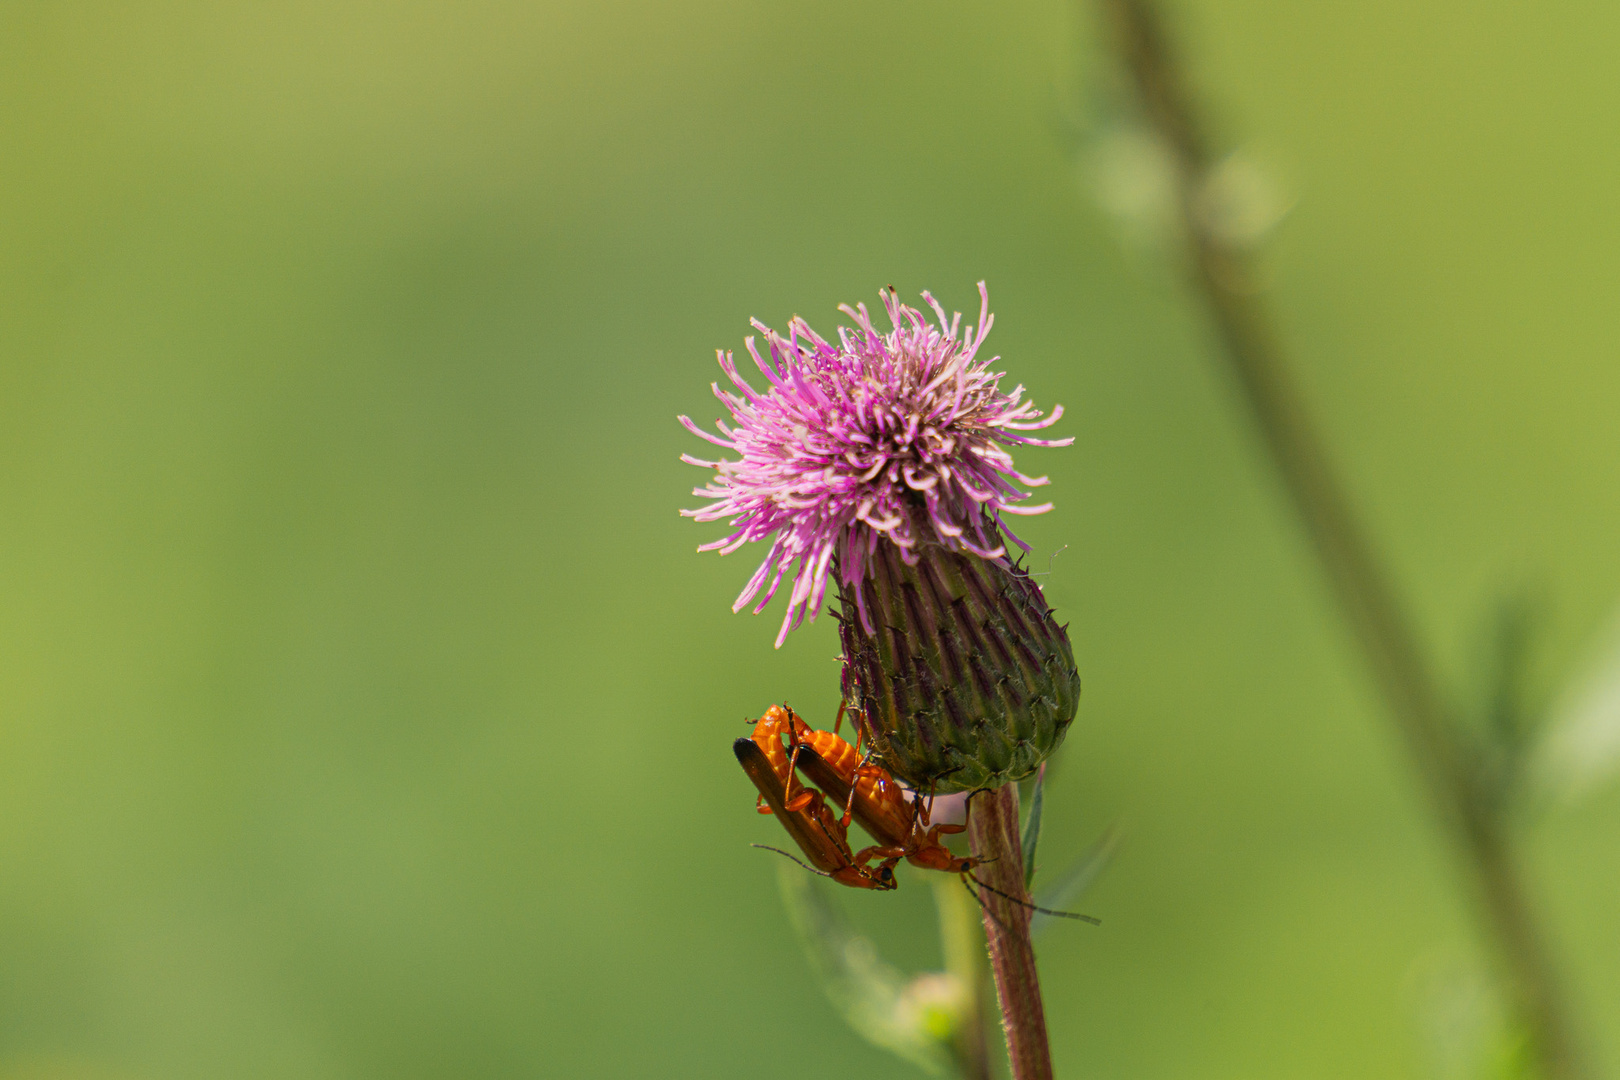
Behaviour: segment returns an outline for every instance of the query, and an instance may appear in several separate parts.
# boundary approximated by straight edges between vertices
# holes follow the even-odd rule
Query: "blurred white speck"
[[[1132,241],[1159,244],[1175,237],[1178,218],[1178,167],[1175,157],[1161,138],[1139,127],[1124,126],[1108,130],[1093,140],[1089,163],[1097,201]],[[1231,247],[1251,251],[1266,241],[1295,204],[1274,168],[1263,165],[1251,151],[1239,150],[1225,157],[1207,173],[1193,200],[1192,213],[1197,215],[1200,226]]]
[[[1567,804],[1588,793],[1620,771],[1620,611],[1614,613],[1591,660],[1554,709],[1531,762],[1531,775],[1539,794]]]
[[[1159,138],[1140,128],[1109,129],[1094,141],[1090,155],[1090,168],[1096,199],[1103,210],[1116,220],[1129,237],[1138,241],[1161,242],[1172,232],[1176,218],[1176,164],[1170,151]]]
[[[1293,201],[1273,170],[1262,165],[1248,151],[1240,150],[1227,156],[1210,171],[1201,188],[1196,212],[1201,216],[1203,226],[1233,248],[1254,249],[1264,242],[1292,209]]]
[[[1486,1067],[1504,1039],[1504,1023],[1498,991],[1486,969],[1476,957],[1438,951],[1419,958],[1408,973],[1407,982],[1432,1067],[1432,1075],[1439,1080],[1471,1080],[1486,1074]]]

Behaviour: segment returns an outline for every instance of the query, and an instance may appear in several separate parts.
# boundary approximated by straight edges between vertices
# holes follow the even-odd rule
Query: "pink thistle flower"
[[[865,632],[875,632],[862,586],[880,544],[892,544],[906,566],[916,566],[921,546],[935,544],[1005,566],[1004,536],[1028,550],[1006,526],[1003,515],[1044,513],[1053,504],[1027,505],[1031,489],[1049,481],[1017,472],[1010,451],[1015,446],[1064,446],[1074,441],[1030,436],[1061,418],[1061,406],[1045,417],[1025,398],[1022,385],[1003,393],[996,358],[976,358],[993,322],[982,281],[980,322],[960,334],[961,314],[950,317],[928,292],[921,294],[938,319],[937,326],[889,289],[880,293],[893,329],[879,333],[863,304],[839,307],[856,325],[839,327],[837,344],[829,343],[796,316],[785,338],[756,319],[751,324],[766,338],[768,361],[747,337],[746,348],[768,383],[762,394],[740,376],[731,351],[719,351],[718,361],[736,390],[713,388],[733,420],[716,420],[717,436],[680,415],[687,430],[739,456],[710,461],[683,454],[682,461],[715,470],[711,481],[693,492],[713,502],[681,513],[702,522],[730,519],[731,534],[699,548],[729,553],[748,542],[774,538],[769,552],[732,607],[737,612],[757,599],[756,614],[769,603],[791,572],[791,598],[775,644],[821,609],[830,577],[851,594]]]

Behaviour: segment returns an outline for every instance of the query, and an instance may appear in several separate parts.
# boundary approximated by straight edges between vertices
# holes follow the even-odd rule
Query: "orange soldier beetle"
[[[785,803],[790,810],[803,809],[810,801],[810,792],[798,784],[795,774],[798,755],[804,746],[813,749],[844,776],[856,776],[860,796],[868,807],[893,811],[893,830],[905,833],[910,832],[909,812],[901,789],[887,771],[859,756],[859,747],[864,729],[856,712],[857,741],[854,747],[837,735],[848,705],[841,702],[832,732],[811,728],[788,707],[772,705],[760,719],[750,722],[754,727],[753,741],[759,746],[786,788]],[[857,793],[852,790],[841,798],[846,808],[839,825],[847,830]],[[763,815],[772,812],[761,796],[755,804]],[[899,820],[902,816],[908,819],[903,825]],[[878,832],[868,829],[876,838]]]
[[[1083,914],[1050,910],[1011,895],[980,880],[972,871],[982,861],[975,856],[955,856],[940,837],[966,831],[967,825],[928,825],[932,796],[925,802],[919,793],[909,798],[886,770],[860,757],[856,749],[832,732],[808,730],[797,734],[798,743],[790,760],[831,799],[846,803],[846,822],[850,812],[879,845],[862,853],[895,861],[901,858],[920,868],[958,874],[966,887],[969,881],[1020,906],[1049,915],[1076,919],[1100,925],[1099,920]],[[862,729],[857,713],[857,732]]]
[[[965,832],[966,825],[928,825],[932,797],[925,801],[919,794],[908,799],[905,791],[884,768],[860,757],[856,748],[838,736],[835,732],[807,730],[798,734],[792,762],[831,799],[846,804],[845,822],[852,815],[878,843],[882,856],[903,858],[917,867],[967,875],[980,859],[956,856],[944,845],[941,836]],[[840,705],[840,721],[846,706]]]
[[[872,762],[872,753],[861,756],[860,747],[865,731],[862,714],[855,710],[856,743],[852,746],[838,735],[848,704],[841,701],[832,732],[813,729],[805,725],[796,735],[797,741],[813,751],[839,774],[847,794],[832,796],[846,806],[840,823],[847,827],[858,801],[863,805],[868,816],[876,814],[890,818],[887,835],[906,835],[911,831],[911,810],[906,801],[904,791],[887,770]],[[922,821],[928,821],[928,807],[922,809]],[[868,827],[868,832],[876,839],[880,832]]]
[[[819,792],[802,789],[790,799],[788,785],[773,762],[772,755],[757,739],[739,738],[734,742],[734,753],[770,811],[775,814],[808,859],[806,863],[779,849],[756,845],[794,859],[811,871],[850,887],[887,891],[897,887],[892,868],[899,858],[887,859],[874,868],[868,865],[878,854],[877,849],[869,847],[858,855],[851,853],[845,828],[841,827]]]
[[[783,802],[787,809],[794,812],[803,810],[812,802],[814,793],[798,784],[794,766],[800,738],[811,729],[788,708],[772,704],[761,719],[748,721],[754,728],[752,739],[783,786]],[[756,801],[756,808],[761,815],[774,813],[762,790]],[[785,735],[792,750],[792,757],[784,747],[782,740]],[[847,820],[842,823],[847,831]]]
[[[971,871],[982,860],[952,854],[940,837],[965,831],[967,825],[928,825],[932,798],[910,797],[887,771],[857,751],[865,728],[856,712],[857,745],[853,746],[837,734],[848,705],[842,703],[832,732],[811,728],[789,708],[773,705],[754,725],[753,737],[735,740],[734,752],[759,791],[758,812],[777,815],[812,863],[805,868],[849,886],[887,891],[897,887],[891,868],[902,858],[921,868],[959,874],[965,887],[969,881],[1016,904],[1051,915],[1097,922],[1093,917],[1038,907],[981,881]],[[847,839],[847,823],[852,815],[879,844],[853,855]],[[834,818],[822,793],[846,805],[842,820]],[[823,790],[815,791],[797,783],[798,768]],[[789,853],[764,845],[755,845],[794,858]],[[878,857],[883,860],[874,870],[867,865]]]

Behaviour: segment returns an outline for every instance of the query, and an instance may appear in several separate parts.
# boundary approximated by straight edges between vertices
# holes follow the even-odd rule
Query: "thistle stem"
[[[1030,910],[986,888],[979,888],[979,896],[1013,1080],[1051,1080],[1053,1074],[1037,970],[1029,931]],[[1009,784],[974,799],[969,817],[972,850],[983,862],[974,873],[990,887],[1027,903],[1019,827],[1019,798],[1017,784]]]
[[[1553,1080],[1573,1080],[1586,1075],[1552,963],[1528,901],[1507,823],[1460,735],[1461,729],[1441,690],[1384,567],[1359,524],[1298,393],[1244,254],[1214,228],[1203,206],[1205,183],[1215,160],[1201,130],[1191,96],[1151,0],[1097,0],[1112,23],[1121,57],[1137,92],[1146,121],[1168,148],[1176,164],[1177,210],[1195,284],[1208,307],[1226,359],[1344,615],[1372,671],[1401,738],[1437,814],[1455,842],[1479,895],[1483,928],[1493,940],[1510,978],[1511,1001],[1545,1075]]]

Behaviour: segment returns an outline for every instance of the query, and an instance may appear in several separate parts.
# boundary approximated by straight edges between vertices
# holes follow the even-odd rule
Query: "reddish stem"
[[[1037,970],[1029,932],[1030,910],[982,887],[977,892],[984,909],[984,923],[994,978],[1001,1008],[1002,1023],[1014,1080],[1051,1080],[1053,1074]],[[1019,825],[1019,795],[1015,783],[974,798],[969,821],[973,852],[985,861],[974,873],[989,886],[1027,903]]]

